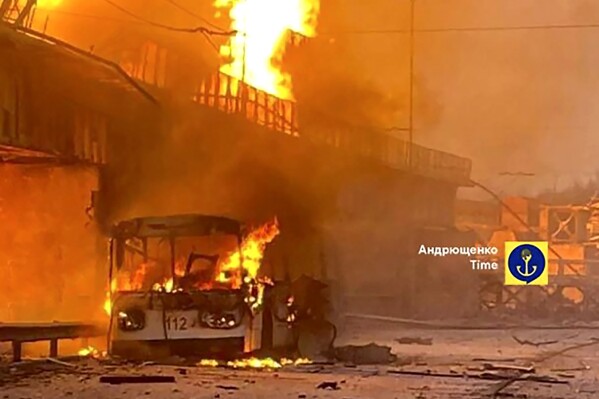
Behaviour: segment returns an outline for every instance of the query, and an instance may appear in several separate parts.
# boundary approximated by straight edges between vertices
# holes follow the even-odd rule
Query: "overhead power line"
[[[149,25],[168,30],[176,32],[195,33],[201,33],[210,35],[231,36],[236,35],[238,31],[219,31],[211,30],[205,27],[201,26],[189,28],[185,28],[175,27],[159,23],[152,21],[140,16],[117,4],[111,0],[104,0],[104,1],[120,11],[133,18]]]
[[[436,28],[425,28],[413,29],[417,33],[434,33],[467,32],[520,31],[543,30],[563,30],[568,29],[572,30],[579,29],[595,29],[599,28],[599,22],[592,24],[575,24],[553,25],[539,25],[517,26],[491,27],[458,27]],[[411,33],[411,29],[356,29],[354,30],[344,30],[319,32],[319,35],[342,35],[346,34],[350,35],[389,34],[407,34]]]
[[[125,24],[130,23],[142,23],[159,28],[182,32],[193,33],[204,31],[208,34],[219,35],[232,36],[238,33],[237,31],[219,31],[215,32],[205,28],[182,28],[174,27],[150,21],[118,6],[122,12],[136,19],[136,21],[127,20],[115,17],[87,14],[68,11],[57,9],[50,9],[39,7],[36,9],[51,13],[61,14],[76,17],[110,21]],[[599,23],[595,24],[550,25],[541,25],[502,27],[458,27],[436,28],[425,28],[415,29],[414,32],[419,33],[483,32],[519,31],[542,30],[555,30],[595,29],[599,28]],[[348,30],[324,31],[316,32],[321,36],[346,35],[374,35],[397,34],[407,34],[411,33],[410,29],[352,29]],[[116,5],[109,0],[105,0],[114,6]]]
[[[224,29],[214,24],[204,17],[196,13],[181,5],[177,2],[174,0],[164,0],[167,2],[187,14],[203,22],[207,25],[215,29],[217,29],[221,31],[225,31]]]

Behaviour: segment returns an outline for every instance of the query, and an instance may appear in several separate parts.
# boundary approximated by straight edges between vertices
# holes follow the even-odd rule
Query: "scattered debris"
[[[524,393],[517,393],[519,394],[513,393],[509,393],[499,392],[496,396],[496,398],[509,398],[524,399],[528,398],[528,395]]]
[[[408,390],[425,391],[429,391],[430,389],[431,388],[427,385],[423,385],[425,386],[417,387],[407,387]]]
[[[562,373],[558,373],[557,376],[561,378],[566,378],[570,379],[575,378],[575,376],[574,374]]]
[[[45,359],[47,360],[45,361],[59,365],[71,368],[76,368],[77,366],[73,364],[56,359],[56,358],[49,357]]]
[[[535,360],[538,362],[542,362],[570,351],[590,346],[599,344],[599,338],[593,337],[590,341],[570,346],[557,351],[553,351],[545,353],[540,356]]]
[[[336,382],[335,382],[326,381],[321,383],[315,388],[319,389],[328,390],[338,390],[341,388],[337,385],[339,384]]]
[[[501,362],[514,362],[518,360],[515,358],[473,358],[472,361],[479,362],[496,362],[494,361]]]
[[[173,383],[176,381],[174,376],[147,376],[143,375],[135,376],[131,375],[127,376],[122,376],[115,375],[111,376],[100,376],[100,383],[106,383],[114,385],[117,384],[124,384],[147,383]]]
[[[391,353],[391,348],[387,346],[382,346],[372,343],[371,344],[360,346],[349,345],[335,348],[335,358],[341,362],[359,365],[368,364],[387,364],[396,360],[396,356]]]
[[[229,391],[235,391],[240,389],[236,386],[230,385],[216,385],[216,389],[217,388]]]
[[[537,347],[545,345],[557,344],[556,343],[560,342],[559,340],[555,340],[541,341],[535,342],[523,339],[521,339],[514,335],[512,335],[512,337],[515,341],[521,345],[528,345]]]
[[[579,367],[567,368],[556,368],[550,369],[550,371],[555,372],[564,372],[583,371],[587,371],[591,369],[591,367],[585,364],[584,364]]]
[[[509,379],[497,384],[498,385],[494,386],[489,396],[494,399],[500,397],[501,391],[503,390],[517,381],[517,378],[511,378],[513,379]]]
[[[467,366],[466,369],[468,371],[484,371],[484,367],[483,366],[473,365],[469,365],[471,366]]]
[[[387,370],[389,374],[407,375],[432,377],[447,378],[467,378],[483,380],[509,380],[513,379],[516,381],[530,381],[551,384],[568,384],[568,381],[561,380],[548,376],[526,375],[516,377],[493,373],[468,374],[466,373],[462,374],[442,373],[427,371],[401,370]]]
[[[154,365],[157,363],[153,361],[144,361],[141,365],[142,367]]]
[[[408,337],[401,337],[394,340],[400,344],[411,345],[425,345],[429,346],[433,344],[432,339],[433,338]]]
[[[534,366],[519,366],[515,365],[501,364],[486,363],[482,365],[485,370],[504,370],[515,371],[523,373],[532,373],[536,372]]]

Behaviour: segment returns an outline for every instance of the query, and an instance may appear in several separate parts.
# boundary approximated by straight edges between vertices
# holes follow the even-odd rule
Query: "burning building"
[[[79,56],[81,65],[98,62],[111,76],[90,76],[89,80],[108,92],[127,93],[119,98],[94,105],[106,119],[107,136],[102,147],[106,154],[99,176],[99,192],[95,199],[95,217],[105,235],[115,222],[153,215],[191,214],[224,215],[253,224],[277,216],[281,232],[264,256],[263,272],[274,280],[292,280],[304,274],[332,282],[346,306],[373,309],[385,304],[386,310],[409,315],[416,311],[419,279],[414,271],[418,239],[453,229],[453,204],[458,186],[469,185],[470,160],[408,143],[377,129],[329,119],[304,129],[301,103],[294,97],[293,82],[282,64],[286,44],[301,52],[301,43],[317,33],[318,1],[274,2],[266,15],[261,8],[264,2],[217,2],[211,10],[220,12],[220,20],[177,26],[155,22],[164,9],[142,7],[147,3],[133,1],[111,7],[113,13],[138,21],[111,27],[87,52],[22,26],[9,28],[12,35],[27,37],[32,34],[54,43],[42,45]],[[59,30],[63,40],[81,41],[81,26],[60,27],[50,18],[46,31]],[[36,14],[23,21],[22,25],[39,26],[42,6]],[[85,102],[96,97],[81,89],[73,93],[75,100],[85,92]],[[366,277],[364,267],[372,271]],[[218,53],[210,48],[213,41]],[[389,284],[390,274],[396,284]],[[74,135],[87,130],[76,129]]]
[[[597,310],[594,298],[598,285],[595,276],[598,256],[594,225],[596,218],[594,203],[575,205],[565,205],[545,204],[534,198],[514,197],[506,197],[499,203],[484,203],[472,204],[470,200],[463,204],[457,203],[456,211],[460,227],[474,232],[480,245],[500,248],[498,254],[492,259],[502,265],[504,261],[504,244],[509,241],[547,241],[549,245],[548,269],[550,284],[546,287],[530,290],[524,290],[520,287],[507,287],[503,285],[503,270],[483,272],[478,283],[481,288],[478,304],[482,312],[505,314],[527,313],[532,317],[561,318],[567,314],[575,314],[579,317],[590,317]],[[475,214],[471,209],[479,209]]]
[[[1,319],[17,321],[62,319],[77,319],[94,312],[98,292],[104,285],[97,280],[103,273],[97,228],[94,219],[94,193],[99,191],[99,170],[108,160],[110,142],[128,131],[137,106],[143,107],[151,103],[140,88],[130,82],[130,78],[112,64],[42,35],[15,27],[0,25],[0,167],[2,171],[2,188],[1,209],[3,242],[2,263],[8,277],[4,280],[7,306]],[[44,307],[36,304],[42,291],[49,295]],[[123,107],[116,113],[115,106]],[[23,280],[32,283],[23,285]]]

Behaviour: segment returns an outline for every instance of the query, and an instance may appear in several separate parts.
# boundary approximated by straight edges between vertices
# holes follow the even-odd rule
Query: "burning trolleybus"
[[[110,313],[109,349],[112,354],[130,357],[150,357],[173,354],[197,355],[215,354],[232,356],[260,348],[262,339],[262,304],[264,285],[258,281],[257,272],[265,244],[279,232],[276,221],[263,227],[263,231],[253,237],[254,242],[247,243],[240,223],[228,218],[198,215],[182,215],[178,216],[138,218],[121,222],[114,226],[110,241],[110,295],[107,309]]]

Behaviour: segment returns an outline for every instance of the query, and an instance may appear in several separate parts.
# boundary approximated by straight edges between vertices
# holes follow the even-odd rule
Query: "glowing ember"
[[[106,314],[110,316],[112,312],[112,295],[117,289],[117,280],[113,278],[110,285],[110,289],[106,292],[106,297],[104,303],[103,308]]]
[[[272,369],[277,369],[283,367],[280,363],[271,358],[257,359],[259,358],[251,358],[247,359],[244,359],[232,361],[227,362],[227,366],[234,368],[241,368]]]
[[[202,359],[198,364],[198,366],[207,367],[217,367],[219,366],[219,362],[215,360],[209,359]]]
[[[295,366],[312,364],[312,361],[306,358],[301,358],[294,360],[282,358],[281,363],[284,366],[291,365]]]
[[[272,358],[264,358],[262,359],[253,357],[246,359],[240,359],[223,363],[216,360],[208,359],[203,360],[198,363],[198,366],[207,367],[228,367],[238,369],[246,369],[250,368],[255,369],[278,369],[287,366],[296,366],[313,363],[312,361],[306,358],[301,358],[294,360],[284,358],[279,361],[275,360]]]
[[[281,70],[282,60],[290,32],[294,32],[311,38],[316,35],[316,21],[320,6],[320,0],[215,0],[215,6],[219,9],[229,9],[229,15],[232,21],[231,28],[238,33],[230,38],[229,42],[221,47],[221,55],[231,61],[220,68],[222,72],[279,98],[288,99],[293,99],[291,79],[289,75]]]
[[[106,352],[101,352],[95,348],[91,346],[90,346],[83,348],[78,351],[78,356],[85,357],[92,357],[97,358],[106,356]]]
[[[169,292],[169,293],[174,291],[174,282],[173,278],[169,278],[162,284],[155,284],[152,288],[153,291],[160,291]]]

